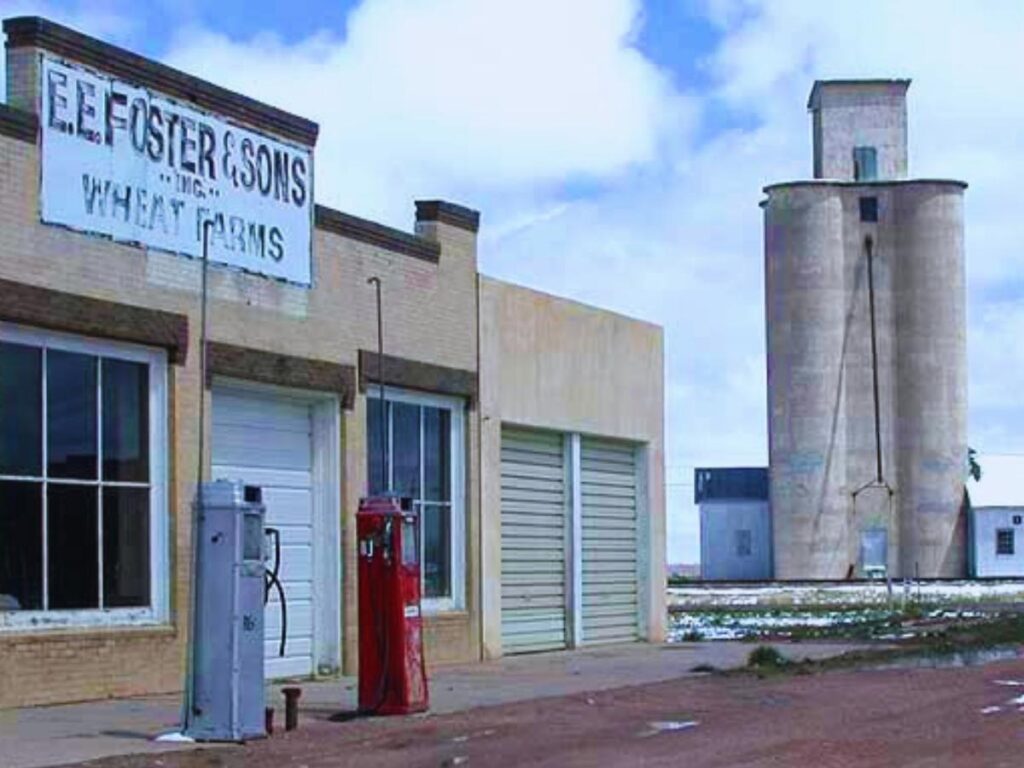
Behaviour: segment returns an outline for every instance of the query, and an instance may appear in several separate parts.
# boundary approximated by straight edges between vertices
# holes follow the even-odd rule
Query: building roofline
[[[905,78],[888,79],[884,78],[867,79],[821,79],[815,80],[808,98],[807,107],[810,111],[817,106],[817,101],[821,86],[864,86],[868,87],[885,86],[902,86],[904,93],[911,84],[911,79]]]
[[[663,335],[664,327],[656,322],[627,314],[623,312],[592,304],[576,299],[519,283],[511,282],[479,271],[479,280],[481,285],[489,283],[498,288],[510,288],[518,291],[531,293],[546,300],[558,302],[578,310],[597,313],[633,324],[640,325]]]
[[[962,190],[968,188],[968,183],[961,180],[937,178],[918,178],[916,179],[897,179],[866,181],[855,181],[820,179],[808,179],[774,183],[761,188],[764,194],[769,194],[782,188],[819,187],[832,187],[847,188],[851,187],[878,188],[893,186],[933,185],[953,186],[958,187]]]
[[[316,228],[395,252],[437,264],[441,254],[441,247],[437,242],[397,229],[318,204],[315,207],[314,223]]]
[[[478,233],[480,221],[480,212],[474,209],[444,200],[415,200],[416,216],[416,222],[441,222],[474,233]]]
[[[310,147],[316,144],[319,128],[315,122],[232,91],[119,47],[43,18],[32,15],[4,19],[3,29],[7,36],[7,49],[35,47],[195,105],[207,111],[231,117],[247,125]]]

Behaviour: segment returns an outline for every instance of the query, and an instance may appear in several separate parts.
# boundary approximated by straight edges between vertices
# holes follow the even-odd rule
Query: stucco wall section
[[[642,455],[647,491],[646,530],[642,532],[647,586],[644,597],[647,620],[646,636],[656,642],[664,637],[665,598],[664,393],[663,336],[661,327],[482,276],[480,280],[481,488],[484,654],[491,657],[501,655],[500,439],[502,423],[629,440],[645,446]]]

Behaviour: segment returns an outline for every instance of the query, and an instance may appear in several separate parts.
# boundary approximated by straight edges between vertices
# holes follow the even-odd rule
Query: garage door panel
[[[278,470],[255,467],[242,467],[219,462],[215,462],[218,477],[235,480],[242,480],[252,485],[258,485],[264,488],[308,488],[312,482],[312,475],[310,471]]]
[[[503,557],[503,573],[513,576],[519,575],[528,576],[534,576],[538,578],[545,578],[551,574],[560,574],[564,576],[564,565],[554,561],[518,561],[514,559]]]
[[[503,597],[504,602],[502,607],[507,606],[508,610],[513,612],[519,609],[547,609],[559,612],[563,610],[565,605],[565,597],[562,593],[553,595],[538,595],[522,596],[522,595]]]
[[[212,452],[213,476],[261,486],[267,511],[266,523],[281,532],[281,561],[279,574],[286,592],[288,629],[285,659],[277,656],[281,627],[280,605],[276,590],[272,588],[265,612],[265,671],[268,678],[310,676],[313,672],[314,634],[316,607],[313,601],[314,553],[312,474],[312,414],[309,404],[290,398],[222,388],[214,390]]]
[[[313,609],[313,604],[311,600],[299,600],[287,599],[288,643],[294,638],[312,637]],[[275,638],[279,640],[281,628],[281,614],[279,609],[269,610],[270,603],[265,614],[265,629],[267,638]]]
[[[506,488],[502,487],[502,502],[522,502],[539,506],[543,505],[547,507],[556,506],[565,504],[565,497],[559,493],[553,493],[548,490],[537,490],[529,488]]]
[[[265,639],[264,645],[265,660],[268,665],[274,662],[281,663],[282,659],[293,662],[303,656],[311,655],[313,651],[313,643],[310,637],[294,638],[290,636],[286,642],[285,657],[278,656],[280,649],[280,636],[278,635],[273,639]]]
[[[637,576],[638,528],[635,446],[585,437],[581,441],[582,551],[582,634],[584,643],[618,642],[635,640],[639,634],[639,580]]]
[[[285,591],[286,600],[290,606],[292,601],[302,602],[312,600],[313,596],[312,583],[308,580],[281,580]],[[268,600],[268,607],[280,601],[275,587],[271,587]]]
[[[284,432],[261,430],[255,435],[252,427],[226,426],[214,425],[213,449],[220,463],[241,466],[303,470],[309,468],[312,459],[310,433]]]
[[[562,522],[558,520],[553,520],[550,515],[535,510],[528,513],[518,512],[504,513],[502,517],[502,524],[510,528],[514,526],[519,528],[534,529],[540,528],[555,532],[556,536],[563,530],[564,526]]]
[[[540,642],[547,643],[559,638],[564,644],[564,612],[559,609],[535,611],[537,610],[522,611],[510,610],[507,617],[502,617],[503,634],[532,643]]]
[[[555,585],[545,582],[541,582],[532,584],[523,582],[515,584],[502,584],[502,593],[515,597],[564,596],[564,588],[560,585]]]
[[[564,555],[561,550],[549,546],[545,548],[534,548],[512,547],[506,546],[501,549],[503,558],[523,564],[556,564],[564,562]]]
[[[264,486],[263,500],[267,508],[267,519],[268,525],[277,526],[300,526],[308,528],[310,524],[310,511],[312,507],[312,488],[292,488],[270,487]]]
[[[507,478],[516,478],[534,482],[545,483],[550,487],[561,487],[564,480],[563,467],[558,463],[553,463],[549,465],[534,464],[518,461],[510,461],[502,457],[503,476]]]
[[[599,532],[610,536],[609,532],[614,531],[624,537],[630,538],[635,536],[636,528],[636,522],[634,518],[627,516],[599,516],[604,519],[597,520],[598,515],[591,515],[581,523],[584,538],[594,532]]]
[[[551,521],[551,516],[550,512],[551,506],[550,502],[524,501],[519,501],[503,499],[501,505],[502,515],[508,514],[510,520],[514,520],[517,515],[531,516],[530,520],[522,521],[528,524],[542,523],[546,520]],[[551,522],[552,525],[560,525],[557,523]],[[540,520],[536,519],[539,515]]]
[[[218,388],[216,392],[217,408],[213,413],[214,425],[234,425],[248,427],[256,423],[264,425],[268,428],[286,431],[303,431],[302,422],[309,408],[308,404],[300,400],[274,394]]]
[[[502,430],[501,503],[502,576],[502,635],[504,652],[509,654],[564,648],[566,643],[565,580],[567,520],[563,438],[556,434],[507,429]]]
[[[583,482],[594,486],[624,488],[627,488],[631,493],[634,489],[635,484],[630,477],[622,472],[608,471],[581,471],[581,478]]]
[[[281,560],[279,575],[283,581],[310,581],[313,576],[313,556],[311,543],[282,546]]]
[[[277,523],[272,526],[279,531],[281,540],[282,547],[290,545],[304,545],[309,543],[312,539],[313,534],[311,526],[307,525],[283,525]],[[272,542],[268,545],[272,546]]]
[[[517,586],[530,587],[550,585],[553,581],[554,569],[552,568],[546,571],[533,569],[527,570],[507,570],[503,579],[503,585],[512,588]]]

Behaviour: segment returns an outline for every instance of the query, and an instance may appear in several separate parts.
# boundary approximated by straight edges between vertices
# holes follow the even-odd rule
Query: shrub
[[[777,649],[771,646],[760,645],[749,654],[747,663],[748,667],[755,668],[779,668],[786,665],[787,661]]]

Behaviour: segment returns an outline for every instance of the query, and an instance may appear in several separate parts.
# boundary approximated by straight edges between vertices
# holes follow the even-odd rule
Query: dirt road
[[[1024,659],[969,668],[831,672],[810,676],[786,676],[760,680],[748,676],[692,679],[503,706],[450,715],[334,723],[326,720],[306,720],[299,731],[243,747],[103,760],[88,764],[105,768],[213,768],[300,768],[442,766],[688,766],[791,766],[822,768],[849,766],[1024,766],[1024,704],[1011,701],[1024,695]]]

